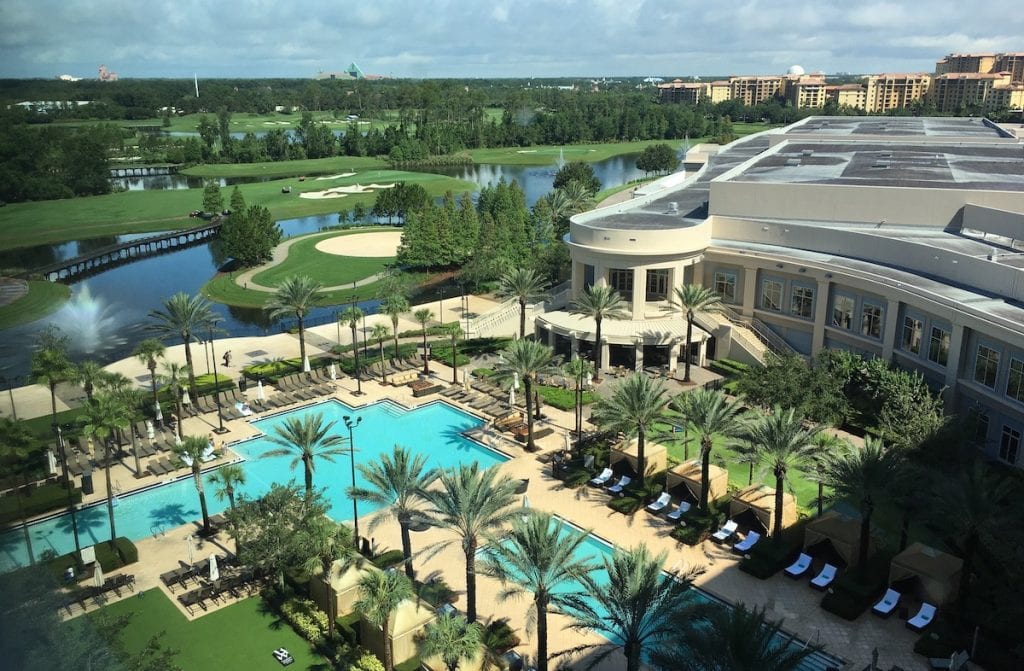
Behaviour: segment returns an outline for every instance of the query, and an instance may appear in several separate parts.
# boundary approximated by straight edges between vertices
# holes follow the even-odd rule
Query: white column
[[[594,264],[594,286],[607,286],[608,282],[607,274],[607,270],[606,266]]]
[[[640,372],[643,368],[644,362],[644,355],[643,348],[644,342],[642,338],[637,338],[634,343],[635,349],[635,370]]]
[[[585,278],[585,264],[576,260],[572,260],[571,293],[572,298],[578,298],[582,294]]]
[[[643,319],[645,315],[646,283],[646,269],[642,268],[636,268],[633,272],[632,307],[632,319],[637,320]]]
[[[950,346],[947,361],[945,376],[945,383],[946,389],[944,397],[945,409],[949,412],[954,410],[957,395],[960,364],[966,342],[966,330],[962,324],[954,323],[952,327],[952,332],[950,338]]]
[[[883,330],[882,349],[882,358],[886,361],[891,361],[895,347],[895,341],[898,333],[899,311],[900,301],[897,299],[888,299],[886,308],[885,321]]]
[[[743,296],[741,308],[742,315],[750,317],[753,316],[754,308],[756,304],[757,290],[757,267],[744,267],[743,290]]]
[[[547,330],[547,343],[549,347],[554,348],[556,344],[556,333],[552,327],[548,325]]]
[[[569,335],[570,338],[571,356],[576,358],[579,354],[579,337],[577,331],[572,331]]]
[[[680,349],[680,341],[673,341],[670,346],[669,355],[669,370],[672,374],[677,370],[677,366]]]
[[[816,355],[824,346],[825,332],[825,327],[828,322],[828,312],[830,281],[826,279],[822,279],[817,281],[817,288],[815,298],[814,326],[813,331],[811,351],[812,356]]]
[[[606,371],[610,368],[609,363],[609,346],[607,338],[604,338],[600,344],[596,345],[601,347],[601,357],[602,371]]]

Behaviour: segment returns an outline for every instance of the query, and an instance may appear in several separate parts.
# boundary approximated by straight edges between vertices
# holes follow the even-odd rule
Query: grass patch
[[[67,285],[47,281],[33,280],[28,282],[28,293],[12,303],[0,307],[0,329],[9,328],[37,320],[55,311],[65,303],[70,296],[70,289]]]
[[[654,175],[656,176],[647,177],[631,181],[624,184],[609,188],[603,189],[597,192],[593,198],[599,207],[603,201],[612,196],[625,190],[635,188],[639,186],[653,181],[666,175]]]
[[[226,164],[203,164],[180,170],[181,174],[206,178],[264,177],[272,178],[309,175],[325,175],[346,172],[387,167],[384,161],[375,158],[346,156],[336,156],[319,159],[308,159],[272,162]],[[322,180],[314,183],[332,185],[333,181]]]
[[[563,410],[573,410],[575,407],[575,390],[536,384],[535,389],[537,389],[541,398],[545,404]],[[595,392],[584,390],[582,402],[584,406],[596,402],[598,398]]]
[[[532,165],[555,165],[562,157],[566,162],[575,161],[596,162],[623,154],[640,153],[648,146],[659,144],[681,145],[682,141],[646,140],[644,141],[601,143],[572,145],[538,145],[534,146],[475,149],[468,152],[475,163],[488,164]],[[707,140],[703,138],[698,141]]]
[[[213,301],[239,307],[263,308],[274,293],[243,288],[234,281],[234,274],[223,273],[217,275],[203,286],[200,290],[203,295]],[[320,305],[341,305],[353,300],[360,301],[375,298],[381,287],[381,282],[375,282],[354,289],[351,288],[321,293]],[[425,273],[406,273],[405,275],[413,278],[414,283],[421,283],[429,276]]]
[[[253,276],[254,282],[266,286],[277,286],[286,278],[295,275],[308,275],[326,287],[333,287],[352,283],[383,271],[393,261],[395,257],[351,257],[325,253],[316,249],[316,245],[323,240],[340,236],[383,230],[374,228],[343,232],[319,233],[310,235],[296,241],[288,249],[288,255],[285,261]]]

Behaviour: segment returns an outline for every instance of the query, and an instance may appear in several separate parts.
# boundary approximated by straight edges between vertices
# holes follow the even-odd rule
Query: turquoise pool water
[[[335,431],[347,438],[348,434],[342,418],[346,415],[363,418],[354,435],[357,463],[372,463],[398,443],[427,457],[428,467],[445,468],[476,461],[484,468],[506,461],[506,457],[463,436],[462,432],[481,425],[482,420],[443,402],[435,402],[410,410],[387,400],[354,409],[336,399],[255,421],[251,424],[266,435],[287,416],[322,412],[327,420],[337,420]],[[138,541],[199,519],[202,515],[192,477],[119,498],[115,511],[117,534]],[[262,454],[278,447],[263,436],[231,446],[245,460],[240,464],[246,472],[246,484],[240,489],[246,496],[257,497],[269,490],[272,483],[304,483],[301,462],[295,471],[290,468],[292,457],[261,458]],[[333,463],[318,459],[315,465],[314,486],[325,489],[331,505],[330,515],[337,520],[349,520],[352,515],[351,501],[344,493],[352,482],[348,456],[339,456]],[[29,526],[36,558],[47,549],[62,554],[75,550],[70,516],[66,513]],[[108,540],[110,535],[105,501],[79,511],[76,518],[82,547]],[[0,573],[28,563],[28,555],[21,528],[15,528],[0,534]],[[212,487],[206,486],[208,512],[212,515],[227,509],[227,501],[217,501]],[[361,502],[359,506],[360,519],[377,508]],[[357,485],[365,485],[357,471]],[[183,552],[186,540],[182,532]]]

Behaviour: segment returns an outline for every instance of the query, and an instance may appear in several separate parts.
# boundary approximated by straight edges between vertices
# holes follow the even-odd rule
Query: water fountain
[[[76,354],[93,355],[118,348],[127,341],[120,335],[113,305],[109,304],[101,297],[94,297],[90,291],[87,283],[82,283],[71,299],[53,316],[52,321],[64,333],[70,336],[71,351]]]

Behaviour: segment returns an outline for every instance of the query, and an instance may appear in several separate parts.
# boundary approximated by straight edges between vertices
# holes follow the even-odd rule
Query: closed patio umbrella
[[[307,373],[311,371],[311,368],[308,356],[307,356],[303,358],[303,372],[307,372]]]
[[[161,406],[157,403],[155,406],[155,417],[156,421],[162,423],[163,417]]]
[[[331,380],[337,380],[337,373],[336,368],[334,363],[332,362],[329,367],[329,376]]]
[[[212,582],[218,581],[220,577],[216,554],[211,554],[209,561],[209,580]]]
[[[104,583],[104,578],[102,568],[99,562],[97,560],[95,563],[93,577],[93,585],[98,588],[102,587]]]
[[[257,384],[256,395],[256,401],[262,402],[266,400],[266,396],[262,380],[259,380]]]
[[[56,456],[52,450],[48,449],[46,453],[47,458],[48,474],[50,475],[54,475],[58,472]]]
[[[155,436],[155,429],[153,424],[151,420],[146,420],[145,424],[147,433],[147,437],[151,440],[153,440]]]
[[[182,391],[182,399],[181,401],[183,405],[190,405],[192,401],[191,400],[188,390],[187,389]]]
[[[515,406],[516,400],[515,386],[511,386],[509,390],[509,406]]]

